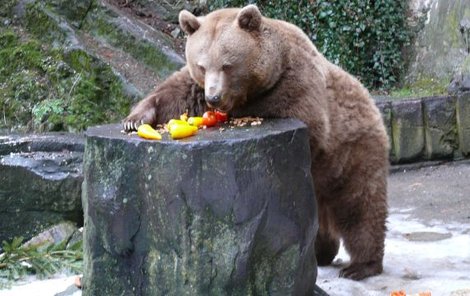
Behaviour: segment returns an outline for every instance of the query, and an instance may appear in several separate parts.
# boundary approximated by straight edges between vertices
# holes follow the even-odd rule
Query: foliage
[[[0,94],[0,127],[12,128],[26,125],[29,130],[47,131],[62,130],[67,130],[71,131],[82,130],[91,125],[105,122],[118,121],[129,111],[130,101],[123,93],[121,82],[107,65],[100,63],[80,49],[74,49],[50,48],[44,44],[28,36],[19,37],[14,31],[0,29]]]
[[[404,62],[402,51],[409,43],[414,34],[408,23],[408,1],[404,0],[393,1],[387,0],[359,0],[343,1],[321,0],[301,0],[297,1],[285,0],[263,0],[253,1],[231,0],[209,0],[209,10],[223,7],[234,6],[241,6],[251,3],[257,4],[265,15],[274,18],[286,20],[297,25],[305,32],[318,48],[330,61],[341,66],[351,73],[357,76],[366,86],[382,90],[391,88],[399,81]]]
[[[82,272],[82,264],[83,254],[81,241],[69,246],[66,240],[58,244],[52,244],[48,246],[38,245],[26,246],[22,246],[23,237],[16,237],[10,242],[3,241],[3,252],[0,256],[0,289],[8,285],[11,280],[18,280],[28,275],[33,274],[40,278],[44,278],[64,270],[67,270],[74,273],[78,273]]]
[[[16,1],[17,0],[3,0],[1,1],[0,2],[0,17],[5,16],[7,16],[15,5],[17,4]]]

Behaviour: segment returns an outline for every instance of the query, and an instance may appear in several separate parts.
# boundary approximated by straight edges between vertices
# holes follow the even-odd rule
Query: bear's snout
[[[206,95],[205,98],[206,102],[212,106],[215,107],[217,107],[218,104],[220,104],[222,98],[221,95],[215,95],[209,96],[211,95]]]

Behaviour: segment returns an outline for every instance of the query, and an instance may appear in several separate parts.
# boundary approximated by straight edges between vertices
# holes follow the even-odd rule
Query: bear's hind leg
[[[366,184],[362,185],[366,187],[361,196],[349,196],[348,207],[339,209],[335,213],[340,221],[339,228],[345,247],[351,258],[349,265],[341,270],[340,277],[351,278],[349,279],[358,280],[381,273],[383,269],[384,244],[386,228],[385,224],[386,222],[387,211],[385,187],[378,189],[374,185]],[[376,192],[371,192],[371,187]]]
[[[336,256],[338,252],[340,243],[338,238],[334,238],[327,233],[318,233],[315,243],[315,247],[317,262],[318,266],[326,266],[331,264],[333,260]]]
[[[382,273],[383,269],[383,265],[384,245],[383,240],[376,235],[372,235],[366,231],[355,230],[345,235],[344,240],[345,246],[351,258],[350,264],[342,269],[341,270],[339,276],[355,280],[359,280]]]
[[[336,256],[338,252],[340,244],[339,238],[339,234],[334,230],[334,224],[331,220],[331,216],[327,207],[321,206],[319,204],[319,228],[315,243],[315,248],[317,263],[320,266],[325,266],[330,265]]]

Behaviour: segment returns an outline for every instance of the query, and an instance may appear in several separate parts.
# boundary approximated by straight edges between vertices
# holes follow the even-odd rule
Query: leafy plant
[[[3,241],[3,253],[0,254],[0,288],[8,286],[10,281],[18,280],[28,275],[35,275],[40,278],[44,278],[64,270],[67,270],[74,273],[80,273],[82,270],[82,264],[83,254],[81,241],[69,246],[66,240],[58,244],[53,244],[48,246],[40,245],[22,246],[23,241],[23,237],[16,237],[10,242]]]
[[[408,25],[408,1],[404,0],[391,1],[387,0],[378,0],[374,1],[366,0],[337,1],[329,0],[301,0],[297,1],[285,0],[264,0],[252,1],[230,0],[209,0],[209,10],[223,7],[234,6],[241,6],[251,3],[257,4],[265,15],[274,18],[286,20],[300,27],[316,45],[319,50],[332,62],[341,66],[351,73],[355,75],[368,87],[380,90],[388,90],[397,84],[400,80],[405,62],[402,51],[410,42],[414,35],[413,29]]]

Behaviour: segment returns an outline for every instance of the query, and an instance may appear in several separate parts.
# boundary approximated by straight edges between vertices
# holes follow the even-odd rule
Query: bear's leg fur
[[[202,115],[207,108],[204,98],[204,89],[198,86],[191,77],[187,68],[183,67],[181,70],[174,73],[163,82],[150,94],[136,105],[128,116],[123,121],[123,126],[125,131],[131,131],[136,130],[139,125],[146,123],[153,126],[165,123],[173,118],[178,118],[183,113],[187,111],[189,116]]]
[[[337,254],[340,246],[339,233],[334,229],[335,225],[334,221],[329,221],[332,219],[332,215],[326,205],[319,203],[318,206],[319,224],[319,228],[315,243],[315,249],[318,266],[325,266],[330,265]]]
[[[385,190],[381,188],[374,192],[372,186],[364,188],[363,192],[359,191],[345,198],[355,199],[357,202],[349,205],[352,212],[357,209],[358,215],[351,213],[346,214],[343,208],[337,211],[338,219],[344,221],[344,219],[348,219],[352,220],[339,226],[344,245],[351,258],[350,264],[341,270],[340,276],[355,280],[359,280],[382,272],[382,264],[384,253],[384,246],[386,226],[385,225],[386,213]],[[365,201],[370,204],[364,206]],[[375,181],[371,180],[372,184]],[[362,185],[365,185],[362,180]]]
[[[381,273],[383,269],[384,244],[386,229],[387,206],[386,193],[388,166],[386,152],[379,144],[379,140],[365,140],[360,145],[361,149],[353,147],[347,174],[343,177],[347,180],[342,184],[341,189],[335,192],[335,196],[328,197],[333,198],[332,205],[332,212],[345,247],[351,258],[349,265],[341,270],[340,276],[352,279],[358,280]]]

